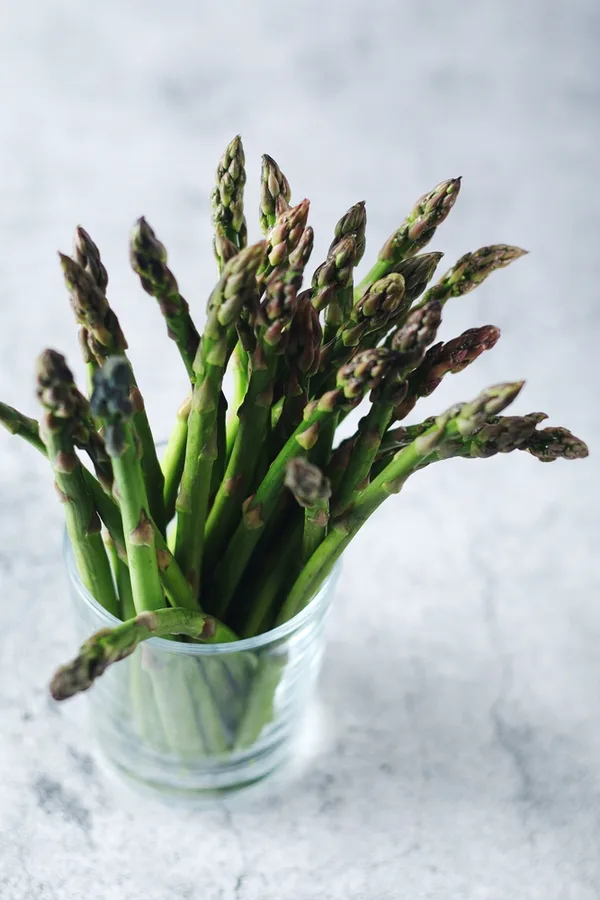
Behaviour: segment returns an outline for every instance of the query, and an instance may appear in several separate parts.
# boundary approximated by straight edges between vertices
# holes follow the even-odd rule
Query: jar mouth
[[[255,650],[278,642],[292,635],[324,611],[329,605],[342,566],[339,560],[314,597],[305,608],[290,620],[263,634],[226,643],[202,644],[193,644],[174,641],[158,637],[151,638],[144,642],[162,652],[190,655],[205,656],[229,654]],[[87,589],[80,579],[71,542],[65,528],[63,544],[63,552],[68,578],[83,602],[92,609],[102,627],[116,627],[122,621],[103,608]]]

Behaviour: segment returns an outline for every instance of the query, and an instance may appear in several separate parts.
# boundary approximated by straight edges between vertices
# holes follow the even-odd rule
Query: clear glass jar
[[[233,793],[257,783],[293,754],[294,745],[313,693],[325,645],[325,623],[338,574],[335,569],[314,600],[291,621],[257,637],[226,644],[193,644],[155,637],[139,645],[131,656],[110,667],[88,691],[92,727],[107,762],[120,773],[139,784],[167,794],[191,799]],[[118,620],[98,604],[80,581],[69,539],[65,539],[65,557],[76,623],[76,635],[81,643],[97,630],[118,624]]]

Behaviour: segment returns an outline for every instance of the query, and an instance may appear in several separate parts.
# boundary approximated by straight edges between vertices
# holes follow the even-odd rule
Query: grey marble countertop
[[[415,479],[361,533],[343,568],[311,746],[285,784],[240,809],[182,810],[133,796],[105,774],[89,736],[83,699],[58,707],[47,699],[48,674],[75,648],[61,554],[61,515],[44,462],[5,433],[0,438],[0,892],[4,900],[515,900],[589,900],[600,897],[600,577],[597,455],[583,463],[542,466],[524,454],[442,465]],[[74,224],[83,223],[103,249],[112,292],[157,431],[167,432],[184,377],[159,316],[128,268],[126,242],[132,220],[144,213],[170,248],[172,265],[199,318],[213,276],[208,198],[217,157],[233,133],[243,133],[250,172],[249,208],[256,206],[260,152],[273,153],[293,183],[295,197],[311,196],[319,257],[338,215],[359,198],[367,200],[371,255],[422,192],[447,176],[464,175],[462,197],[434,243],[450,261],[481,244],[502,241],[527,246],[531,254],[446,311],[446,338],[472,325],[494,322],[504,330],[500,345],[468,371],[447,381],[424,408],[425,414],[472,395],[484,384],[518,376],[529,380],[516,411],[544,410],[596,446],[600,438],[597,173],[600,11],[594,0],[357,2],[196,2],[42,0],[3,6],[0,42],[0,380],[2,397],[34,414],[33,359],[45,345],[61,348],[78,365],[76,340],[54,250],[69,250]]]

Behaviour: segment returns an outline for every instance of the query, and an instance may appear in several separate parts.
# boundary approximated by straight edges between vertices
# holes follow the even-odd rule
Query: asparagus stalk
[[[119,614],[119,605],[114,588],[110,566],[100,532],[100,521],[86,487],[81,466],[75,453],[71,432],[73,424],[81,414],[81,396],[75,386],[72,375],[63,356],[55,351],[47,349],[39,358],[37,368],[37,395],[46,412],[42,422],[42,438],[54,471],[57,491],[64,506],[67,527],[82,582],[99,603],[115,616]]]
[[[235,324],[243,306],[254,299],[256,284],[256,271],[264,255],[265,243],[261,242],[241,252],[226,264],[222,277],[209,298],[206,326],[194,364],[194,387],[189,417],[185,461],[176,507],[177,511],[176,557],[194,592],[199,589],[206,519],[210,492],[212,467],[216,456],[216,427],[220,393],[225,370],[235,339]]]
[[[130,259],[132,267],[139,277],[142,288],[151,296],[157,300],[167,326],[168,335],[176,344],[191,382],[194,378],[193,363],[199,342],[199,334],[191,318],[188,303],[179,292],[177,281],[167,264],[167,250],[158,239],[146,219],[142,217],[135,224],[130,237]]]
[[[88,639],[81,647],[78,655],[72,662],[59,668],[52,679],[50,690],[54,699],[59,701],[67,699],[90,688],[95,680],[103,674],[109,666],[131,655],[140,643],[154,637],[163,637],[169,635],[188,635],[198,640],[205,640],[213,636],[215,627],[213,619],[203,613],[179,608],[166,608],[138,613],[135,617],[111,629],[102,629]]]
[[[188,420],[191,407],[192,396],[190,392],[177,411],[176,423],[171,433],[161,461],[161,467],[164,474],[164,495],[165,517],[167,524],[171,521],[174,515],[177,496],[185,461],[185,452],[188,429]]]
[[[356,298],[360,298],[365,291],[378,280],[393,270],[395,265],[419,252],[433,237],[438,227],[446,218],[457,199],[461,183],[461,178],[454,178],[440,183],[431,191],[422,196],[400,227],[390,236],[381,249],[376,263],[357,288],[355,294]]]
[[[488,325],[467,330],[455,339],[445,343],[440,342],[429,349],[422,361],[409,378],[406,396],[395,408],[394,418],[399,421],[405,418],[414,407],[419,398],[429,396],[439,385],[446,374],[461,372],[484,352],[494,347],[500,336],[500,330],[494,326]],[[417,307],[416,312],[426,307]]]
[[[350,208],[336,224],[334,231],[335,237],[329,250],[328,257],[337,257],[347,238],[352,238],[354,242],[352,258],[352,267],[356,267],[362,258],[365,248],[366,213],[364,201]],[[347,319],[353,306],[353,273],[350,267],[349,274],[344,283],[332,292],[325,311],[325,332],[324,337],[325,343],[329,343],[335,336]]]
[[[220,272],[236,252],[244,248],[247,242],[247,228],[244,213],[243,195],[246,181],[245,158],[241,139],[238,134],[228,145],[217,167],[216,182],[212,197],[212,217],[215,234],[213,248]]]
[[[26,416],[13,407],[0,401],[0,422],[5,428],[10,433],[21,437],[37,450],[46,455],[46,448],[39,432],[39,424],[37,420]]]
[[[302,548],[301,565],[306,564],[325,536],[329,519],[329,500],[331,496],[331,485],[328,479],[320,469],[301,457],[296,457],[289,461],[286,468],[285,485],[292,493],[296,501],[305,510]]]
[[[291,189],[287,179],[273,158],[265,154],[262,158],[261,175],[261,185],[259,215],[260,226],[263,234],[267,234],[270,229],[274,226],[278,218],[290,208]]]
[[[490,387],[471,402],[453,407],[435,420],[433,425],[410,444],[395,455],[393,459],[362,493],[354,505],[338,518],[331,520],[329,533],[302,571],[289,594],[277,620],[277,625],[295,616],[312,598],[323,580],[341,554],[369,517],[390,494],[399,492],[409,476],[420,467],[441,443],[457,435],[466,436],[475,432],[485,421],[488,416],[497,414],[513,401],[523,387],[523,381]]]
[[[259,459],[257,451],[263,441],[270,417],[277,361],[287,342],[289,325],[294,314],[296,301],[296,292],[293,286],[270,279],[267,285],[267,291],[259,312],[257,323],[258,342],[251,360],[251,373],[246,395],[238,413],[239,425],[225,475],[213,502],[206,528],[206,554],[211,559],[219,559],[238,522],[241,504],[250,492]]]
[[[527,251],[517,247],[501,244],[482,247],[476,251],[465,254],[458,261],[443,277],[438,283],[429,289],[423,297],[422,305],[432,299],[438,299],[443,305],[452,297],[461,296],[473,290],[479,285],[493,272],[510,264],[517,259],[527,254]]]
[[[307,454],[314,449],[320,438],[320,432],[331,418],[341,408],[357,406],[365,394],[379,384],[396,362],[396,353],[383,348],[376,348],[356,355],[353,360],[340,368],[337,378],[337,387],[306,407],[304,419],[271,464],[267,473],[253,496],[247,499],[244,505],[242,518],[226,550],[221,556],[209,585],[206,606],[213,614],[223,618],[227,611],[263,529],[276,508],[284,483],[286,468],[290,459]]]
[[[307,402],[310,379],[318,370],[321,350],[322,332],[319,315],[310,301],[311,291],[307,290],[298,295],[295,312],[290,326],[289,337],[284,357],[288,367],[285,386],[282,390],[283,396],[281,413],[276,430],[278,451],[295,429],[302,418],[302,414]]]
[[[131,383],[131,371],[125,357],[116,356],[108,358],[103,367],[96,372],[91,403],[94,414],[104,424],[107,450],[112,459],[115,482],[115,493],[118,499],[121,511],[134,603],[137,612],[159,609],[165,605],[157,561],[154,530],[152,526],[147,495],[139,459],[137,442],[131,423],[133,416],[133,404],[130,397]]]
[[[124,355],[127,345],[116,316],[110,307],[106,296],[90,275],[79,263],[63,254],[59,254],[66,284],[70,294],[71,304],[77,320],[83,327],[87,342],[87,349],[95,361],[95,366],[101,365],[111,355]],[[144,479],[148,490],[152,515],[159,528],[164,529],[163,475],[157,458],[154,440],[145,410],[142,396],[137,386],[129,361],[131,375],[131,397],[134,409],[133,426],[140,442],[142,453],[141,462]]]
[[[395,407],[406,391],[406,378],[423,358],[426,348],[434,339],[441,321],[441,304],[437,301],[431,301],[427,305],[409,315],[405,325],[395,332],[392,342],[392,348],[399,353],[397,367],[388,379],[373,392],[371,406],[366,416],[361,419],[352,452],[344,475],[335,496],[334,513],[338,515],[356,500],[371,469],[383,437],[393,416]]]
[[[119,556],[119,551],[110,533],[104,531],[103,538],[110,561],[117,588],[117,595],[119,603],[119,613],[118,618],[124,621],[135,616],[135,607],[133,601],[133,596],[127,561]]]
[[[558,458],[569,459],[586,458],[589,452],[586,444],[565,428],[553,427],[537,430],[537,425],[548,417],[545,413],[536,412],[519,417],[490,416],[482,427],[473,435],[455,438],[439,448],[427,459],[426,465],[449,458],[488,458],[499,453],[507,453],[516,450],[527,451],[542,461],[553,461]],[[373,474],[378,474],[388,464],[392,457],[433,424],[434,419],[430,418],[416,426],[400,427],[389,432],[381,449],[381,454],[373,468]]]
[[[190,586],[170,551],[164,537],[153,522],[157,563],[165,592],[172,606],[201,611],[197,599],[193,594]],[[121,561],[127,563],[123,526],[120,510],[116,502],[104,492],[100,484],[89,471],[79,466],[85,486],[102,521],[106,527]],[[44,455],[47,456],[46,448],[39,434],[38,423],[6,404],[0,404],[0,420],[11,433],[19,435]],[[233,632],[223,624],[215,620],[217,625],[215,643],[227,642],[235,639]]]

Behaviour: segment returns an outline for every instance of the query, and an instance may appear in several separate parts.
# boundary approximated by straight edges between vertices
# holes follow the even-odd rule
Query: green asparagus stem
[[[179,292],[177,281],[167,264],[167,251],[143,216],[135,224],[130,237],[130,259],[132,267],[140,279],[141,285],[146,292],[157,300],[167,326],[168,335],[176,344],[191,382],[194,378],[193,363],[199,343],[199,335],[190,315],[188,303]]]
[[[339,515],[356,500],[368,477],[383,437],[391,421],[398,402],[406,393],[406,379],[423,358],[427,346],[434,340],[441,321],[442,306],[437,300],[430,303],[410,314],[404,326],[395,332],[392,342],[392,348],[399,353],[397,367],[372,395],[372,404],[367,414],[360,421],[352,452],[339,488],[336,492],[333,510],[335,515]]]
[[[212,560],[219,559],[239,520],[241,504],[249,494],[259,460],[257,449],[261,444],[269,423],[277,361],[287,342],[289,325],[295,312],[296,292],[293,286],[280,281],[269,280],[265,297],[261,306],[257,324],[258,342],[251,360],[251,372],[247,393],[238,412],[239,424],[234,444],[224,477],[211,509],[206,528],[206,554]]]
[[[100,532],[100,521],[86,487],[81,466],[75,453],[71,432],[72,425],[81,414],[81,396],[75,386],[72,375],[63,356],[55,351],[47,349],[39,358],[37,368],[37,395],[45,410],[42,426],[42,438],[54,471],[57,491],[64,506],[67,527],[82,582],[99,603],[115,616],[119,613],[119,605],[114,588],[110,566]]]
[[[276,453],[281,448],[300,422],[307,402],[310,379],[318,371],[322,339],[322,330],[318,313],[311,303],[311,291],[307,290],[298,295],[295,312],[290,327],[289,338],[285,353],[285,358],[288,368],[286,375],[286,383],[282,389],[283,398],[281,414],[276,425]]]
[[[166,541],[153,522],[157,562],[163,587],[172,606],[201,611],[197,599],[193,594],[190,586],[168,548]],[[89,471],[80,466],[85,486],[100,517],[107,529],[121,561],[127,562],[122,520],[118,504],[104,492],[100,484]],[[43,455],[47,455],[46,448],[39,434],[38,423],[5,404],[0,404],[0,421],[13,433],[22,437]],[[223,624],[215,620],[217,628],[215,639],[216,643],[228,642],[237,638],[232,631]]]
[[[358,405],[365,394],[376,387],[382,381],[396,361],[396,353],[383,348],[377,348],[359,354],[349,363],[339,369],[337,379],[338,387],[306,407],[304,420],[298,427],[270,466],[255,494],[245,502],[242,518],[226,550],[222,555],[210,582],[205,607],[220,618],[224,617],[254,549],[265,526],[277,505],[283,486],[287,464],[293,457],[305,455],[314,448],[320,438],[320,431],[327,422],[339,409]]]
[[[460,188],[461,178],[454,178],[441,183],[428,193],[423,195],[400,227],[385,243],[379,253],[378,260],[356,290],[355,295],[357,299],[375,282],[393,270],[395,265],[419,252],[433,237],[438,227],[445,219],[456,202]]]
[[[77,321],[82,325],[87,339],[87,349],[95,361],[96,368],[112,355],[124,355],[127,345],[116,316],[110,307],[106,296],[87,271],[69,257],[59,254],[65,280]],[[150,500],[150,508],[154,519],[160,529],[164,528],[163,474],[158,461],[154,440],[145,410],[142,396],[137,386],[129,361],[131,373],[131,397],[134,407],[133,425],[142,449],[141,465]]]
[[[446,343],[440,342],[429,349],[422,361],[409,378],[406,396],[394,409],[394,419],[399,421],[405,418],[414,407],[419,398],[429,396],[439,385],[446,374],[461,372],[484,352],[493,348],[500,337],[500,330],[494,326],[489,325],[476,328],[468,329],[458,337]],[[426,308],[420,306],[415,310]]]
[[[189,415],[192,397],[190,392],[177,411],[176,423],[171,433],[160,464],[164,474],[164,501],[166,522],[170,523],[175,513],[175,505],[180,482],[184,467]]]
[[[528,252],[520,248],[501,244],[482,247],[476,251],[465,254],[443,277],[439,282],[428,290],[424,296],[422,305],[432,299],[438,299],[443,305],[452,297],[461,296],[473,290],[479,285],[494,271],[507,266]]]
[[[548,418],[545,413],[536,412],[521,416],[489,416],[477,431],[466,436],[458,435],[439,446],[428,458],[424,465],[450,458],[487,458],[500,453],[507,453],[519,449],[527,449],[528,443],[536,433],[538,423]],[[434,425],[436,417],[431,417],[416,425],[396,428],[388,431],[381,444],[373,474],[378,474],[400,450],[404,448]]]
[[[212,215],[215,234],[213,248],[220,272],[236,252],[244,248],[247,242],[247,228],[244,213],[244,187],[246,182],[245,159],[241,138],[238,134],[228,145],[217,167],[216,182],[212,197]]]
[[[133,601],[133,595],[127,562],[119,556],[119,552],[110,533],[105,532],[103,538],[110,561],[117,588],[117,592],[119,603],[119,614],[118,618],[124,621],[135,616],[135,607]]]
[[[133,415],[133,404],[130,398],[131,382],[131,371],[125,357],[108,357],[104,366],[95,375],[91,402],[93,414],[104,423],[107,450],[112,459],[115,482],[115,493],[119,502],[123,522],[124,536],[135,608],[137,612],[159,609],[165,605],[156,556],[155,535],[150,516],[148,500],[138,454],[138,448],[131,422]]]
[[[241,611],[243,620],[238,630],[242,638],[248,638],[267,631],[271,627],[275,612],[283,601],[286,591],[295,579],[300,562],[299,551],[302,545],[302,527],[295,527],[285,532],[285,536],[264,559],[264,571],[254,590],[247,593],[244,586],[244,606]]]
[[[39,423],[35,419],[28,417],[21,413],[16,409],[4,403],[0,403],[0,422],[6,429],[10,433],[21,437],[37,450],[46,455],[46,448],[39,434]]]
[[[273,158],[265,154],[262,158],[261,177],[261,188],[259,212],[259,217],[261,230],[265,234],[274,226],[277,219],[290,208],[291,190],[287,179]]]
[[[305,565],[325,536],[329,517],[329,499],[331,495],[331,484],[320,469],[300,456],[289,461],[286,468],[285,486],[289,488],[297,502],[305,511],[301,565]]]
[[[209,298],[206,326],[194,364],[195,382],[188,422],[188,434],[184,468],[176,504],[177,524],[175,556],[196,594],[199,589],[201,568],[204,546],[205,525],[210,493],[212,468],[216,455],[216,427],[220,393],[226,366],[235,341],[235,324],[243,306],[254,301],[256,286],[256,271],[264,256],[265,242],[260,242],[243,251],[226,264],[222,277]]]
[[[398,453],[388,465],[361,494],[356,503],[341,516],[331,521],[329,534],[319,546],[301,573],[289,594],[277,620],[277,625],[295,616],[312,598],[323,580],[343,551],[368,518],[390,494],[399,492],[409,476],[420,467],[441,443],[457,435],[468,436],[483,424],[488,416],[498,414],[515,399],[523,385],[523,381],[490,387],[483,392],[472,402],[453,407],[446,413],[436,419],[434,425]]]
[[[179,608],[170,608],[139,612],[135,617],[111,629],[103,629],[94,634],[81,646],[78,656],[70,663],[59,668],[52,679],[50,690],[54,699],[59,701],[67,699],[90,688],[95,680],[103,674],[109,666],[131,655],[140,643],[154,637],[185,634],[200,640],[206,640],[214,635],[214,623],[211,617],[201,613]]]

